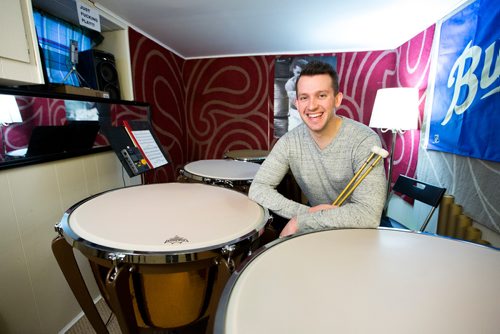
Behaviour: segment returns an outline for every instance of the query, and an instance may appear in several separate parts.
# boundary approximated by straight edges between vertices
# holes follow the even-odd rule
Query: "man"
[[[281,232],[280,237],[296,233],[328,228],[374,228],[378,226],[385,201],[386,183],[383,164],[379,163],[356,189],[345,203],[339,207],[331,205],[369,156],[374,145],[381,147],[380,140],[376,133],[366,126],[353,120],[336,115],[336,111],[340,106],[343,96],[339,91],[338,76],[330,65],[322,62],[312,61],[303,68],[296,85],[297,97],[295,102],[303,123],[280,138],[260,168],[253,181],[249,191],[249,197],[280,216],[290,219]],[[311,207],[288,199],[276,191],[276,187],[290,169]]]

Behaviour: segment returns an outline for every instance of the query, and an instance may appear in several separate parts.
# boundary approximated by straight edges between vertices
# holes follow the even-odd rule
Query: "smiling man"
[[[281,237],[293,234],[328,228],[374,228],[378,226],[385,201],[385,190],[386,182],[383,164],[378,164],[356,189],[345,203],[339,207],[331,205],[369,156],[374,146],[381,146],[379,136],[368,127],[351,119],[336,115],[336,111],[342,103],[343,94],[339,91],[338,76],[334,69],[327,63],[312,61],[304,67],[296,83],[297,97],[295,103],[302,119],[303,123],[287,133],[279,139],[255,176],[249,191],[249,197],[278,215],[290,219],[281,232]],[[290,200],[275,190],[290,169],[306,198],[310,206]]]

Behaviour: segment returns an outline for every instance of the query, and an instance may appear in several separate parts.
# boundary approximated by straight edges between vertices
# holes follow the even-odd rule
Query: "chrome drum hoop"
[[[226,242],[185,250],[161,251],[152,251],[110,247],[90,241],[78,235],[70,226],[70,221],[72,217],[79,208],[102,195],[109,194],[125,189],[121,188],[103,192],[89,197],[71,206],[63,215],[60,222],[55,227],[56,231],[71,245],[87,256],[109,260],[113,258],[119,257],[122,262],[134,264],[171,264],[191,262],[213,258],[227,257],[228,249],[231,249],[231,253],[236,254],[247,251],[263,232],[266,226],[272,219],[268,210],[262,207],[263,219],[257,223],[253,229],[244,234]],[[214,188],[240,196],[245,196],[238,192],[228,189],[216,187],[211,187],[201,184],[191,184],[212,189]],[[130,188],[149,187],[146,185],[127,187]]]

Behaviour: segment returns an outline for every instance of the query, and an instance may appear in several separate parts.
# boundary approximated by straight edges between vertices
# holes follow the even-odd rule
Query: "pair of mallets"
[[[380,161],[382,159],[387,157],[389,153],[384,149],[377,146],[372,147],[371,154],[361,167],[356,173],[336,199],[332,204],[336,206],[341,206],[363,180]]]

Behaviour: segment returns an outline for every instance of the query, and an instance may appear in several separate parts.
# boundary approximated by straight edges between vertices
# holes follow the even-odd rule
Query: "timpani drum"
[[[244,264],[233,273],[225,288],[217,309],[215,333],[247,334],[284,333],[446,333],[498,333],[500,328],[500,288],[500,252],[488,247],[426,234],[387,229],[348,229],[317,232],[277,240],[256,251]]]
[[[197,183],[164,183],[123,188],[106,192],[89,198],[71,207],[65,214],[56,228],[65,241],[80,251],[89,259],[101,293],[117,316],[121,326],[132,332],[141,327],[164,328],[176,328],[195,323],[205,316],[213,318],[220,293],[234,267],[252,251],[254,243],[263,231],[269,219],[267,210],[250,200],[245,194],[220,187],[215,187]]]
[[[257,150],[243,149],[241,150],[233,150],[229,151],[224,154],[224,158],[236,160],[241,161],[251,162],[261,164],[267,157],[270,151],[266,150]]]
[[[233,188],[242,192],[247,193],[250,185],[257,172],[260,167],[257,163],[225,159],[212,159],[210,160],[201,160],[192,162],[187,164],[180,171],[181,176],[188,182],[197,182],[229,188]]]

